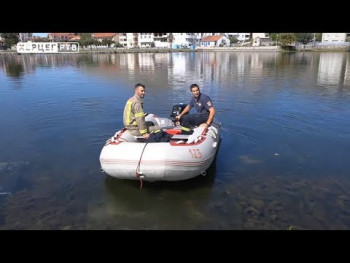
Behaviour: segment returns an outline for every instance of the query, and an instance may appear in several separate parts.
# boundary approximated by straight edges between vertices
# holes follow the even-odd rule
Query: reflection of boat
[[[149,183],[145,182],[145,186],[144,190],[140,191],[137,186],[136,181],[128,180],[121,180],[110,176],[106,176],[104,182],[104,202],[102,206],[96,207],[96,210],[90,210],[94,218],[100,222],[109,222],[109,229],[160,230],[177,230],[184,229],[189,230],[205,228],[210,217],[211,210],[203,209],[212,197],[213,190],[215,189],[216,167],[215,159],[208,169],[206,176],[198,176],[190,180],[182,181],[160,181]],[[148,184],[152,184],[152,187],[147,187]]]
[[[128,130],[122,129],[116,132],[115,135],[108,139],[101,152],[100,157],[100,161],[102,170],[112,177],[123,179],[142,179],[146,181],[176,181],[189,179],[202,174],[204,175],[214,159],[217,151],[220,138],[220,123],[214,121],[208,128],[204,127],[195,127],[193,134],[189,135],[176,134],[181,131],[179,126],[175,126],[174,122],[168,118],[161,118],[149,113],[146,117],[146,121],[159,125],[165,131],[173,135],[169,142],[146,143],[142,137],[132,136]]]

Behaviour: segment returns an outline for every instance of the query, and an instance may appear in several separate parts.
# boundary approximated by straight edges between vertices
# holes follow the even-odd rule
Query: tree
[[[230,36],[229,41],[230,39],[230,45],[233,44],[235,44],[239,41],[236,36]]]
[[[114,41],[111,41],[113,40],[107,38],[108,39],[103,39],[102,42],[103,45],[107,45],[108,48],[112,43],[114,43]]]
[[[2,37],[4,41],[4,45],[5,49],[10,48],[14,45],[16,45],[19,41],[19,33],[2,33],[1,36]]]
[[[287,46],[291,46],[295,43],[296,39],[296,37],[294,33],[282,33],[278,35],[278,41],[282,44],[280,45],[285,47]]]
[[[94,39],[92,37],[91,33],[82,33],[81,36],[79,43],[82,47],[92,45],[94,43]]]
[[[279,33],[269,33],[268,32],[271,43],[272,46],[277,46],[279,41]]]
[[[271,41],[276,42],[277,40],[277,33],[269,33],[269,38],[270,36]]]
[[[317,42],[321,42],[322,40],[322,33],[316,33],[315,36],[315,41]]]
[[[297,41],[302,43],[303,44],[303,48],[305,51],[305,45],[312,41],[313,39],[313,34],[309,33],[297,33],[296,35],[296,39]]]
[[[172,33],[171,32],[168,36],[168,41],[170,44],[170,48],[172,48],[172,44],[174,40],[174,37]]]

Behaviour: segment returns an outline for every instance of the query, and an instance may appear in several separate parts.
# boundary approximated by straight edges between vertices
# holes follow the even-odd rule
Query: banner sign
[[[20,42],[18,43],[17,44],[17,53],[78,53],[79,51],[79,43],[77,42]]]

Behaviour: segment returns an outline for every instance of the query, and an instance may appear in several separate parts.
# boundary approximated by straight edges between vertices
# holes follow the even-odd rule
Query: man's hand
[[[182,118],[180,117],[182,116],[178,115],[174,117],[177,119],[175,120],[180,120]]]
[[[142,136],[146,139],[148,139],[150,135],[151,134],[147,133]]]

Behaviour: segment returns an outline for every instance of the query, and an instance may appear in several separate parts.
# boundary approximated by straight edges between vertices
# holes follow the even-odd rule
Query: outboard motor
[[[173,106],[172,113],[170,114],[170,118],[174,123],[175,125],[176,121],[175,117],[179,115],[184,109],[187,105],[188,104],[181,103],[179,104],[177,104]],[[187,112],[186,114],[188,114]]]

